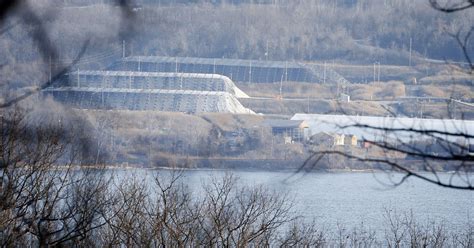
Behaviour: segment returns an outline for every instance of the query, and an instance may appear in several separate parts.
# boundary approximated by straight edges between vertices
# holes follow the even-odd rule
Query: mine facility
[[[235,82],[258,83],[269,83],[290,81],[299,82],[321,83],[326,82],[349,83],[346,79],[336,72],[324,65],[308,64],[299,62],[283,61],[250,60],[217,58],[175,57],[148,56],[133,56],[126,57],[110,66],[108,70],[131,71],[167,72],[202,73],[218,74],[226,76]]]
[[[237,87],[233,82],[254,83],[280,83],[289,81],[318,83],[329,82],[348,83],[346,79],[334,71],[325,66],[311,65],[295,62],[224,59],[170,57],[146,56],[132,56],[123,58],[113,63],[105,70],[93,71],[75,70],[65,75],[50,87],[44,90],[43,94],[65,104],[82,109],[148,110],[189,113],[190,114],[211,112],[241,114],[255,114],[252,110],[245,107],[238,100],[250,97]]]
[[[165,73],[122,71],[76,71],[66,75],[50,87],[43,91],[45,96],[50,96],[56,100],[74,107],[84,109],[106,109],[129,110],[155,110],[159,111],[193,113],[212,112],[243,114],[253,114],[253,111],[243,107],[237,98],[249,98],[246,94],[236,87],[230,79],[222,75],[195,73]]]

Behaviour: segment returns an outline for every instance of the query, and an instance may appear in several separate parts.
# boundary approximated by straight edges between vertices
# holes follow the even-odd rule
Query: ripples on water
[[[295,174],[288,172],[264,172],[232,171],[242,185],[262,185],[281,193],[290,195],[295,200],[295,211],[307,219],[315,218],[316,222],[333,229],[338,223],[350,228],[360,226],[362,222],[365,227],[374,230],[384,228],[386,223],[384,216],[386,210],[401,213],[412,213],[418,222],[435,221],[443,224],[450,229],[455,230],[465,227],[467,223],[473,221],[474,207],[474,192],[444,188],[427,183],[412,177],[399,187],[389,187],[389,175],[381,172],[375,173],[321,173]],[[198,197],[202,192],[201,185],[213,177],[222,177],[227,172],[221,171],[192,170],[194,171],[185,171],[183,180]],[[139,170],[135,173],[150,179],[154,171],[146,170]],[[116,172],[119,174],[131,172],[127,170]],[[167,171],[160,171],[161,174],[166,175]],[[445,174],[440,176],[448,177],[451,175]],[[396,178],[401,175],[391,175]]]

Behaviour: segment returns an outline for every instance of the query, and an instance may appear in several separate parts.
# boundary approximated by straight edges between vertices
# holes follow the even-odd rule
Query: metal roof
[[[346,134],[352,134],[370,140],[378,140],[386,138],[399,139],[405,141],[415,139],[430,138],[420,133],[405,131],[408,130],[433,130],[441,132],[462,133],[470,135],[474,135],[474,121],[468,120],[440,119],[425,119],[419,118],[397,117],[364,116],[344,115],[305,114],[304,114],[299,113],[293,116],[291,120],[306,120],[310,126],[311,133],[326,132],[334,132]],[[388,133],[383,130],[377,130],[369,128],[354,126],[357,125],[366,125],[372,127],[390,129],[404,129],[404,130]],[[436,136],[444,139],[455,140],[461,136],[450,135]]]
[[[235,66],[245,66],[260,67],[289,68],[301,68],[302,64],[297,62],[287,61],[273,61],[251,60],[238,59],[218,58],[209,58],[187,57],[176,57],[154,56],[132,56],[123,58],[122,61],[127,62],[140,62],[163,63],[169,63],[192,64],[222,65]]]
[[[44,95],[74,107],[86,109],[115,109],[138,110],[150,110],[193,113],[204,112],[221,112],[245,114],[254,114],[254,112],[246,108],[231,94],[227,92],[180,90],[143,89],[105,88],[75,87],[65,87],[61,88],[48,88],[42,91]]]
[[[46,92],[61,91],[92,92],[97,93],[108,92],[115,93],[113,92],[124,93],[148,93],[173,94],[194,95],[202,95],[225,96],[233,96],[227,92],[207,91],[185,90],[177,90],[155,89],[138,89],[116,88],[103,88],[81,87],[61,87],[59,88],[47,88],[42,91]]]
[[[239,98],[249,98],[249,96],[237,87],[231,79],[223,75],[217,74],[195,73],[186,73],[164,72],[151,72],[129,71],[95,71],[89,70],[83,71],[77,70],[79,71],[71,72],[67,75],[73,80],[78,82],[84,80],[86,80],[82,82],[96,82],[96,79],[87,78],[82,80],[76,79],[76,76],[85,76],[114,77],[132,77],[130,78],[142,77],[151,78],[151,80],[158,78],[173,78],[186,79],[189,81],[194,81],[191,83],[200,85],[205,84],[212,85],[212,83],[224,84],[227,89],[224,89],[234,94]],[[223,91],[221,90],[216,90],[217,91]],[[134,88],[136,83],[134,83]],[[203,80],[196,80],[201,79]]]
[[[227,81],[232,81],[226,76],[218,74],[196,73],[192,73],[158,72],[153,72],[131,71],[102,71],[86,70],[82,71],[81,69],[77,71],[72,71],[67,74],[70,75],[80,75],[103,76],[126,76],[139,77],[137,76],[146,77],[168,77],[191,78],[215,79],[221,79]]]
[[[272,119],[268,119],[264,121],[263,124],[269,126],[273,128],[298,128],[306,121],[302,120],[286,120]]]

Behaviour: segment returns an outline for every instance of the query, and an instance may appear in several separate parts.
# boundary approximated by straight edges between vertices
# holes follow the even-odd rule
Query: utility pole
[[[422,120],[423,116],[423,109],[424,105],[422,100],[420,103],[421,104],[420,109],[420,117]]]
[[[178,60],[176,56],[175,59],[175,73],[178,73]]]
[[[376,80],[376,64],[374,61],[373,68],[373,81],[375,84]]]
[[[380,82],[381,67],[380,62],[376,61],[378,62],[374,62],[373,67],[373,81],[376,82]],[[376,67],[377,66],[379,67]]]
[[[380,62],[378,62],[378,75],[377,79],[379,80],[377,80],[379,84],[380,82]]]
[[[51,84],[52,76],[52,59],[50,54],[49,56],[49,81]]]
[[[266,48],[265,55],[266,61],[268,61],[269,51],[269,42],[267,39],[266,44]]]
[[[309,96],[307,96],[307,114],[309,114],[309,106],[310,108]]]
[[[216,72],[216,60],[214,57],[213,64],[213,74],[217,73]]]
[[[279,92],[279,96],[280,100],[283,99],[282,94],[282,89],[283,75],[282,76],[280,83]]]
[[[249,84],[251,84],[251,80],[252,68],[252,63],[250,60],[249,71]]]
[[[271,153],[270,155],[273,159],[273,142],[274,142],[273,138],[274,138],[273,132],[272,130],[271,139],[271,146],[270,153]]]
[[[411,68],[412,53],[412,39],[410,36],[409,47],[409,65]]]
[[[323,76],[323,84],[327,83],[326,82],[326,68],[327,64],[326,66],[326,61],[324,61],[324,65]]]
[[[126,57],[125,56],[125,40],[122,40],[122,58]]]
[[[138,70],[140,73],[141,69],[141,58],[142,57],[138,56]]]

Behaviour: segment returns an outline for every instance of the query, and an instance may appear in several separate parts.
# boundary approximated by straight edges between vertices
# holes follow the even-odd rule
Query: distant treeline
[[[124,49],[125,55],[147,55],[255,59],[265,60],[300,61],[341,61],[359,64],[371,64],[378,61],[384,64],[408,65],[411,42],[413,63],[424,58],[464,60],[460,47],[447,32],[465,34],[474,22],[474,12],[468,11],[447,15],[431,8],[427,0],[395,0],[391,1],[359,0],[348,1],[308,0],[293,1],[283,0],[168,0],[155,1],[147,0],[134,1],[130,6],[134,17],[125,20],[121,8],[115,6],[111,0],[42,0],[28,2],[37,13],[44,32],[48,34],[51,45],[57,49],[59,61],[51,61],[53,66],[69,64],[88,40],[89,42],[85,56],[77,66],[81,69],[100,69],[120,58]],[[13,13],[3,24],[0,54],[4,80],[16,84],[37,85],[49,77],[49,57],[42,56],[31,31],[36,24],[22,20],[20,8],[19,15]],[[467,52],[474,54],[474,46],[467,46]]]
[[[370,63],[377,61],[392,64],[408,64],[410,41],[414,57],[425,58],[463,60],[461,50],[449,33],[456,33],[460,30],[468,30],[474,22],[474,14],[470,12],[448,15],[439,12],[431,8],[427,0],[410,1],[406,0],[385,1],[359,0],[330,1],[326,0],[311,1],[265,0],[164,0],[158,1],[143,0],[132,2],[137,18],[136,32],[128,38],[134,54],[152,55],[221,57],[280,60],[341,60]],[[76,3],[100,4],[104,1],[64,1],[65,5]],[[88,11],[82,15],[98,15],[96,11]],[[474,52],[472,45],[469,51]]]

